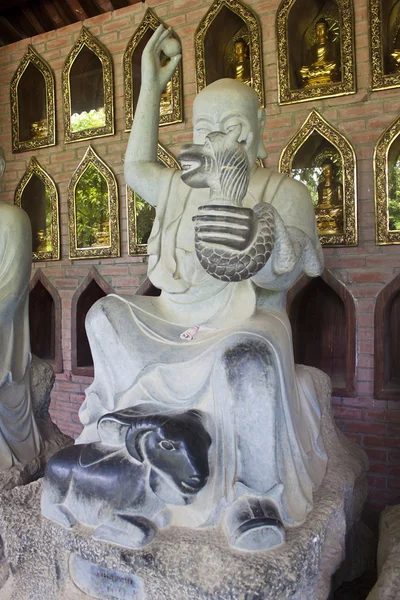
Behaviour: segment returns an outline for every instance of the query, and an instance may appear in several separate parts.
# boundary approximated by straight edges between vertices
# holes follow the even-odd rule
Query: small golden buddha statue
[[[251,75],[249,53],[249,49],[247,44],[244,39],[240,38],[234,42],[235,52],[234,57],[228,69],[228,77],[235,79],[250,86],[251,84]]]
[[[343,232],[343,196],[342,185],[334,179],[334,169],[332,161],[328,160],[322,164],[322,173],[320,182],[317,188],[318,198],[318,203],[315,209],[319,233],[324,234],[328,233],[333,234],[338,234]]]
[[[166,85],[161,95],[160,104],[160,116],[168,114],[172,112],[172,80],[169,80]],[[161,60],[161,66],[165,66],[169,62],[170,58],[163,53],[161,53],[160,62]]]
[[[310,47],[307,53],[304,65],[299,72],[303,87],[316,86],[332,83],[338,79],[339,69],[339,62],[336,44],[329,39],[329,24],[323,18],[316,23],[315,29],[316,43]]]
[[[396,38],[393,51],[390,55],[392,60],[391,61],[395,71],[400,71],[400,28],[399,30],[396,37]]]
[[[46,137],[48,133],[47,120],[46,118],[43,119],[39,121],[31,123],[31,133],[32,139],[39,139],[43,137]]]
[[[45,230],[43,229],[37,231],[36,238],[36,252],[48,252],[52,250],[51,241],[49,238],[49,235],[47,235]]]

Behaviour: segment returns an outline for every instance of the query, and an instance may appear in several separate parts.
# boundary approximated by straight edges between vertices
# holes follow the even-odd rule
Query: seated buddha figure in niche
[[[303,87],[315,86],[327,84],[337,81],[339,73],[339,59],[336,44],[329,39],[329,25],[326,20],[322,19],[316,23],[315,32],[316,42],[307,51],[304,63],[299,72]]]
[[[328,160],[322,164],[322,173],[320,182],[317,188],[318,198],[318,203],[315,210],[317,219],[318,230],[320,234],[330,233],[335,235],[343,232],[343,192],[341,183],[335,180],[334,167],[332,161]]]
[[[237,80],[250,86],[251,84],[251,77],[249,53],[249,49],[247,44],[244,39],[240,38],[236,40],[234,45],[235,51],[233,59],[228,69],[228,77]]]
[[[392,61],[391,61],[395,71],[400,71],[400,27],[397,33],[393,51],[390,56],[391,56]]]

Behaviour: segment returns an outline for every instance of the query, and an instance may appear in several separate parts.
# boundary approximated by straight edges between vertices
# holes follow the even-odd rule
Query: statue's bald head
[[[252,88],[234,79],[221,79],[214,82],[205,88],[196,96],[193,107],[193,120],[194,132],[193,137],[195,143],[204,143],[204,137],[211,131],[219,131],[226,132],[228,128],[242,121],[243,132],[242,139],[247,139],[248,153],[250,161],[254,162],[256,157],[264,158],[266,154],[262,141],[262,135],[265,122],[265,111],[260,108],[258,96]]]

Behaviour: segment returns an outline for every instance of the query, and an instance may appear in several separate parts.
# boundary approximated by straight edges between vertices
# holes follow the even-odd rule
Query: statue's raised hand
[[[155,88],[160,95],[171,78],[181,58],[181,48],[177,39],[172,36],[170,29],[166,30],[163,25],[160,25],[148,42],[142,54],[142,86],[151,88]],[[161,61],[161,52],[171,59],[164,65]]]
[[[238,282],[252,277],[267,263],[274,246],[274,228],[275,210],[270,204],[259,203],[253,209],[229,205],[206,205],[199,208],[200,213],[192,218],[195,223],[195,247],[197,256],[204,269],[212,276],[223,281],[232,282]]]

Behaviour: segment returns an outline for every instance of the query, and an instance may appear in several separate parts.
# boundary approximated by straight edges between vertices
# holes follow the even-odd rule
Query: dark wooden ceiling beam
[[[65,25],[62,18],[58,12],[52,0],[42,0],[41,5],[51,20],[53,25],[56,29],[61,28]]]
[[[45,33],[45,29],[36,16],[32,9],[27,6],[22,6],[21,9],[26,18],[27,18],[38,34]]]
[[[114,11],[114,7],[111,1],[109,0],[95,0],[95,3],[103,13]]]
[[[20,31],[11,24],[4,16],[0,16],[0,36],[7,44],[12,43],[19,41],[24,38],[23,32]]]
[[[69,7],[71,12],[76,16],[77,20],[81,20],[82,21],[88,18],[88,16],[79,0],[65,0],[66,3]]]

